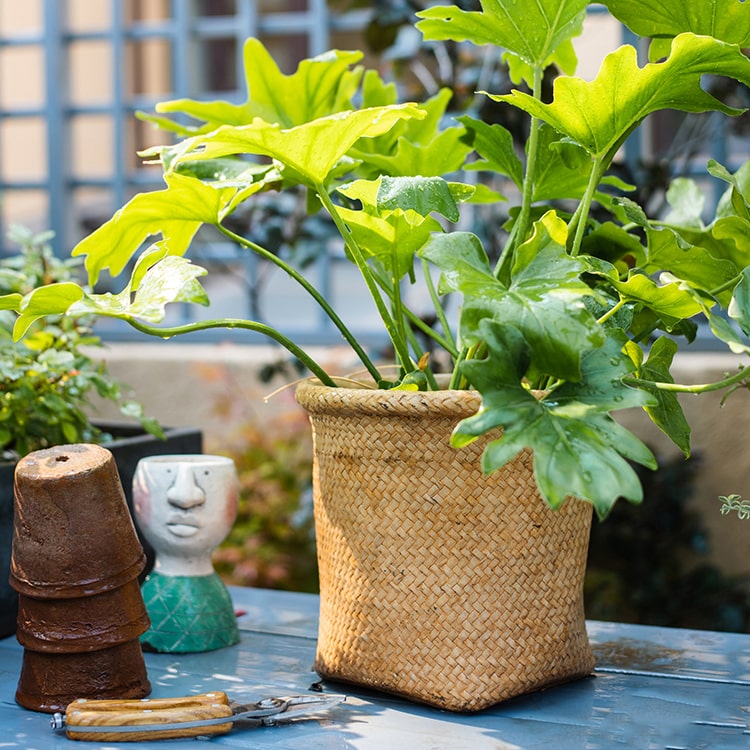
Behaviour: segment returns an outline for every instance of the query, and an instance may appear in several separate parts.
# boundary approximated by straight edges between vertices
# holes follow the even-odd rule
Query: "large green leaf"
[[[488,351],[487,359],[468,361],[463,368],[463,373],[482,395],[482,406],[477,414],[461,422],[454,432],[453,443],[459,447],[492,430],[502,427],[502,436],[488,443],[483,456],[483,470],[488,473],[501,467],[524,449],[533,450],[535,479],[541,494],[552,507],[559,507],[568,496],[592,502],[600,518],[606,516],[617,499],[623,497],[635,502],[641,502],[643,489],[627,459],[655,468],[655,460],[646,446],[609,416],[609,412],[617,409],[645,405],[652,401],[648,394],[624,385],[621,379],[633,370],[632,363],[621,353],[624,335],[611,336],[603,346],[587,353],[583,360],[581,382],[568,383],[539,400],[522,385],[523,368],[528,356],[528,344],[517,330],[499,323],[486,321],[482,327]]]
[[[183,142],[172,151],[174,166],[186,161],[212,159],[241,154],[265,155],[275,159],[292,170],[311,186],[324,183],[336,165],[360,138],[380,135],[404,119],[425,117],[425,112],[413,104],[387,106],[344,112],[320,118],[289,129],[258,120],[249,125],[236,127],[224,126],[208,134],[194,137]]]
[[[670,391],[644,385],[640,386],[650,391],[656,402],[645,406],[645,410],[655,425],[675,443],[686,456],[690,456],[690,427],[686,419],[676,394]],[[655,382],[674,383],[670,370],[674,356],[678,348],[676,342],[666,337],[660,337],[651,345],[647,361],[641,365],[639,374],[641,378]]]
[[[250,38],[245,43],[243,51],[247,94],[247,100],[239,106],[226,101],[201,102],[189,99],[174,100],[158,104],[155,111],[167,114],[184,114],[200,122],[199,126],[186,126],[170,119],[141,115],[143,119],[154,121],[162,127],[187,136],[209,132],[223,125],[239,126],[249,124],[256,118],[288,128],[331,114],[352,108],[351,101],[361,78],[361,69],[349,69],[363,57],[361,52],[330,51],[322,55],[302,61],[295,73],[286,76],[282,73],[264,45],[258,39]]]
[[[523,179],[523,165],[516,153],[513,137],[509,130],[498,124],[491,125],[468,116],[458,118],[466,128],[464,139],[476,152],[481,158],[466,165],[468,170],[492,170],[510,178],[517,187],[521,190]]]
[[[674,39],[669,59],[639,67],[635,48],[625,45],[606,57],[596,78],[592,81],[563,76],[555,79],[553,102],[544,103],[525,93],[515,90],[506,95],[492,96],[494,100],[507,102],[541,119],[580,145],[594,157],[604,157],[620,145],[629,132],[648,115],[662,109],[677,109],[690,112],[720,111],[734,116],[744,111],[729,107],[701,88],[702,77],[708,75],[727,76],[750,85],[750,61],[739,48],[711,38],[684,33]]]
[[[421,119],[413,118],[405,119],[386,132],[376,137],[361,140],[348,152],[351,157],[361,160],[362,164],[357,170],[357,175],[373,179],[379,175],[408,176],[437,176],[451,173],[459,170],[471,149],[464,141],[465,132],[463,127],[443,128],[447,108],[454,93],[450,89],[444,88],[419,106],[425,114]],[[376,102],[389,97],[372,97],[366,89],[364,93],[365,103],[372,99]],[[365,76],[366,83],[371,80],[371,76]]]
[[[428,8],[417,13],[420,20],[416,25],[428,41],[442,40],[469,41],[479,45],[489,44],[503,48],[532,67],[542,67],[554,61],[562,64],[562,69],[568,72],[568,58],[556,59],[555,54],[562,48],[566,54],[570,51],[567,45],[573,37],[581,33],[587,5],[586,0],[537,0],[531,3],[524,0],[481,0],[481,11],[465,11],[455,6],[440,6]]]
[[[138,194],[114,214],[112,218],[76,245],[72,252],[73,256],[86,255],[85,264],[92,285],[104,269],[108,269],[112,275],[118,275],[137,251],[148,238],[161,234],[165,238],[169,252],[176,255],[183,255],[202,223],[216,223],[236,192],[234,187],[218,188],[187,176],[174,173],[165,175],[166,189]]]
[[[122,292],[115,294],[109,293],[99,294],[89,293],[74,283],[51,284],[37,288],[24,297],[16,308],[20,313],[14,328],[14,339],[20,339],[31,324],[43,316],[54,314],[78,316],[92,314],[129,320],[135,319],[152,323],[164,321],[166,304],[177,302],[187,302],[208,305],[208,298],[205,291],[197,279],[207,273],[202,267],[194,265],[184,257],[168,255],[162,246],[154,246],[144,252],[136,263],[129,282]]]
[[[714,242],[708,248],[692,244],[683,236],[685,232],[678,233],[670,228],[659,229],[649,228],[647,232],[648,240],[648,250],[647,259],[641,269],[647,273],[661,273],[668,272],[678,279],[686,282],[693,288],[709,292],[724,288],[736,277],[741,270],[732,257],[722,257],[716,252],[722,248]],[[722,294],[717,296],[725,305],[731,293],[727,288]]]
[[[366,256],[378,262],[394,279],[400,279],[409,274],[413,273],[415,253],[427,242],[432,232],[440,231],[440,225],[435,219],[421,216],[413,211],[404,211],[400,210],[385,212],[384,216],[377,216],[362,210],[354,210],[339,208],[339,213],[349,228],[357,244]]]
[[[739,281],[734,289],[732,298],[728,310],[728,314],[738,323],[745,334],[750,336],[750,268],[745,268],[742,273]]]
[[[535,224],[533,236],[518,249],[509,284],[504,284],[495,277],[479,240],[472,234],[463,232],[435,235],[419,254],[436,265],[442,271],[440,292],[460,292],[464,298],[459,331],[465,344],[472,345],[480,341],[479,327],[482,320],[490,318],[516,328],[529,344],[534,366],[544,373],[567,380],[579,380],[581,352],[603,343],[603,333],[584,303],[584,298],[592,293],[590,288],[578,278],[586,266],[565,252],[566,226],[552,211]]]
[[[87,294],[70,307],[68,314],[75,315],[91,313],[102,316],[140,320],[150,323],[159,323],[164,320],[166,313],[166,305],[175,302],[186,302],[208,305],[208,298],[197,278],[208,273],[204,268],[192,264],[188,259],[178,256],[155,257],[149,258],[147,253],[140,268],[137,264],[130,283],[120,294]]]
[[[701,0],[697,1],[671,0],[603,0],[610,12],[636,34],[645,37],[667,37],[651,51],[652,58],[667,51],[670,39],[684,32],[709,36],[744,47],[750,46],[750,25],[746,0]]]

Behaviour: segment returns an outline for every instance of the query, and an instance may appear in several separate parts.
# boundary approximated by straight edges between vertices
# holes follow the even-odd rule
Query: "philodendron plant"
[[[536,480],[543,498],[555,508],[569,495],[591,502],[603,518],[619,496],[638,503],[643,493],[630,461],[654,467],[655,458],[640,440],[612,419],[617,410],[639,406],[685,453],[689,453],[689,430],[676,394],[742,386],[750,377],[742,369],[709,386],[675,384],[669,370],[679,343],[693,340],[699,320],[734,352],[750,354],[750,164],[733,173],[715,162],[707,170],[728,185],[714,221],[702,223],[700,192],[690,180],[677,179],[669,190],[670,214],[651,218],[627,195],[632,188],[609,174],[612,163],[628,136],[651,114],[666,109],[741,115],[704,89],[706,77],[724,77],[750,86],[748,6],[743,0],[660,0],[605,0],[610,12],[639,36],[651,38],[648,62],[639,64],[635,47],[624,45],[607,56],[593,81],[577,78],[573,38],[581,32],[588,4],[582,0],[482,0],[480,12],[433,6],[419,13],[418,27],[426,39],[500,46],[517,89],[486,95],[529,118],[528,139],[520,155],[508,130],[462,115],[444,128],[450,92],[442,91],[427,102],[398,104],[395,87],[357,66],[362,54],[336,51],[302,62],[294,75],[283,76],[258,40],[248,39],[244,49],[248,99],[242,104],[182,100],[163,103],[149,119],[177,136],[173,144],[150,148],[144,155],[163,169],[164,189],[137,195],[72,250],[84,257],[92,284],[103,270],[120,275],[149,237],[157,240],[140,253],[122,293],[92,294],[71,283],[44,288],[4,304],[18,310],[17,337],[41,314],[88,312],[125,319],[138,329],[165,338],[207,327],[241,327],[263,332],[295,354],[322,382],[334,387],[335,379],[281,332],[254,320],[216,320],[163,329],[165,304],[176,301],[208,303],[198,278],[206,272],[183,257],[201,225],[210,225],[237,244],[281,268],[321,305],[380,388],[436,389],[431,360],[419,345],[425,336],[452,361],[451,387],[477,389],[483,402],[478,413],[457,425],[452,439],[457,448],[500,426],[503,434],[486,445],[482,468],[491,473],[525,448],[533,449]],[[374,301],[398,362],[398,377],[385,378],[330,303],[303,273],[227,225],[231,213],[263,192],[300,187],[307,188],[310,211],[327,211]],[[483,180],[461,181],[466,169],[502,177],[519,202],[496,232],[505,238],[501,253],[491,261],[477,235],[453,227],[468,204],[505,200]],[[434,327],[407,306],[404,289],[421,277],[434,303]],[[443,295],[461,295],[459,320],[448,320]],[[551,99],[542,98],[542,79],[550,66],[558,68]]]

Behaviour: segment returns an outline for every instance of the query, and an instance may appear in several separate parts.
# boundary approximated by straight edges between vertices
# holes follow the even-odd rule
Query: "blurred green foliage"
[[[22,341],[13,341],[12,331],[17,316],[9,310],[0,310],[0,448],[3,460],[14,461],[32,451],[59,444],[91,442],[104,443],[110,437],[89,420],[91,397],[95,395],[115,403],[126,418],[138,420],[145,429],[158,437],[163,434],[157,422],[146,417],[140,404],[125,397],[122,385],[110,376],[104,363],[93,359],[84,349],[99,346],[101,341],[93,332],[87,317],[55,316],[38,323]],[[55,257],[50,246],[51,232],[35,234],[26,228],[15,226],[9,231],[9,239],[20,247],[18,254],[0,259],[0,294],[24,294],[39,286],[71,280],[77,276],[79,260],[62,260]]]

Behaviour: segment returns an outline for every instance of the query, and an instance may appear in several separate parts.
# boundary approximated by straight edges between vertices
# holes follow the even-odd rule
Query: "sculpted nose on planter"
[[[188,465],[179,465],[177,471],[177,475],[174,482],[169,488],[167,492],[167,498],[170,504],[184,509],[188,509],[201,505],[205,502],[205,494],[201,488],[196,484],[192,468]]]

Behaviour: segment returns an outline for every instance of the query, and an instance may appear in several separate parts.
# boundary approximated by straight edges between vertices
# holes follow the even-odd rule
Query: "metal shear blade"
[[[273,725],[280,721],[290,720],[300,716],[314,713],[327,709],[344,701],[347,696],[335,694],[327,694],[311,696],[301,695],[269,698],[250,704],[239,704],[233,701],[229,703],[233,711],[232,721],[259,721],[265,725]]]

